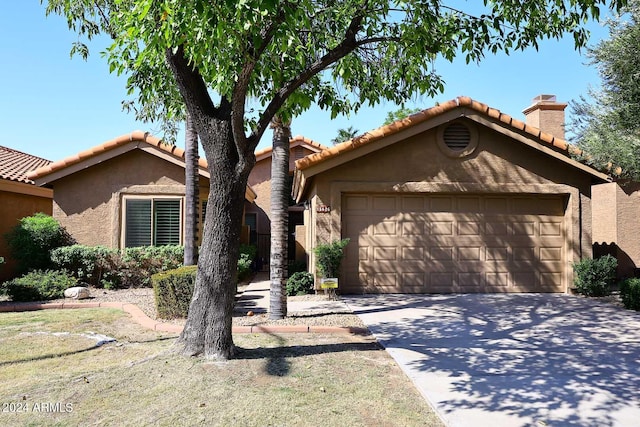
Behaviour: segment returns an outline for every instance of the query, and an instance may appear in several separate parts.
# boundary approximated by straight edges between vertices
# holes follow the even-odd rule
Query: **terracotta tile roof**
[[[185,152],[182,148],[163,143],[161,139],[152,135],[147,132],[138,131],[134,131],[129,134],[122,135],[113,139],[69,157],[49,164],[39,168],[29,173],[28,178],[33,179],[37,179],[81,162],[97,155],[127,144],[131,142],[143,142],[156,147],[178,158],[184,159]],[[205,159],[199,158],[199,167],[207,169],[207,163]]]
[[[296,169],[302,170],[344,153],[394,134],[457,108],[464,107],[471,109],[539,139],[543,143],[567,155],[581,152],[578,148],[570,145],[563,139],[557,138],[538,129],[486,105],[467,97],[458,97],[456,98],[389,124],[378,128],[322,151],[296,161]]]
[[[77,154],[41,167],[33,171],[28,173],[28,178],[35,180],[57,172],[103,153],[128,144],[132,142],[142,142],[158,148],[180,159],[184,160],[185,152],[182,148],[163,143],[161,139],[154,136],[147,132],[138,131],[134,131],[129,134],[120,136]],[[247,184],[245,194],[246,199],[252,202],[257,196],[254,190]],[[208,171],[208,165],[205,159],[201,157],[199,160],[199,167]]]
[[[31,171],[49,165],[51,161],[6,147],[0,145],[0,178],[7,180],[31,184],[35,183],[28,178],[27,174]]]
[[[329,148],[321,144],[310,139],[300,135],[296,135],[290,139],[290,148],[301,145],[306,145],[315,148],[319,151],[325,150]],[[271,146],[265,148],[255,152],[256,159],[259,160],[264,158],[269,157],[272,150]]]

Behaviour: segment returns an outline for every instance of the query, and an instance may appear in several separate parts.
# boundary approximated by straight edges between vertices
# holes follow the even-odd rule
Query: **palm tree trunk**
[[[288,206],[289,196],[288,192],[289,164],[289,146],[291,135],[290,124],[283,122],[276,116],[270,125],[273,129],[271,174],[271,242],[270,265],[270,319],[281,319],[287,316],[287,304],[286,285],[288,265]]]
[[[197,241],[199,210],[198,211],[199,201],[198,136],[191,115],[187,114],[185,125],[185,226],[184,249],[184,265],[196,265],[198,258],[198,246]]]

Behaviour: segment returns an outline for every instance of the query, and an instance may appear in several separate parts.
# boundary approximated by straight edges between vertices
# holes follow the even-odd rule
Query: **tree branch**
[[[257,144],[261,137],[268,127],[272,119],[290,95],[297,89],[312,78],[312,77],[358,48],[358,43],[355,37],[362,28],[362,22],[366,14],[366,6],[367,0],[365,0],[361,9],[352,19],[345,33],[343,40],[334,48],[330,50],[320,58],[314,62],[295,77],[287,82],[277,91],[272,100],[268,105],[259,118],[257,126],[248,139],[250,144]]]
[[[194,115],[194,117],[205,115],[212,117],[216,115],[217,111],[207,90],[207,86],[197,68],[191,65],[184,55],[184,50],[182,45],[176,49],[168,48],[165,53],[167,62],[171,69],[182,97],[189,113]]]
[[[232,131],[238,152],[239,158],[244,158],[248,151],[252,152],[256,148],[249,144],[244,129],[244,121],[246,100],[251,76],[254,70],[258,60],[263,54],[273,38],[277,26],[282,23],[285,17],[283,10],[281,8],[277,15],[266,28],[261,31],[261,36],[262,42],[254,49],[249,49],[249,57],[242,69],[234,86],[232,102]]]

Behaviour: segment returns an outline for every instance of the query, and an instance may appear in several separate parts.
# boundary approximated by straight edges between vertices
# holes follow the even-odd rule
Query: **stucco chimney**
[[[556,95],[551,95],[541,94],[532,99],[532,105],[523,110],[526,118],[526,124],[536,127],[547,133],[559,138],[565,139],[565,115],[564,111],[568,104],[556,102]]]

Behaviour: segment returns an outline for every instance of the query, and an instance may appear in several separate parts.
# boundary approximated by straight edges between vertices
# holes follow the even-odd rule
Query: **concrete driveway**
[[[615,426],[640,426],[640,314],[592,300],[574,296],[547,294],[407,295],[390,295],[342,296],[354,312],[360,317],[449,426],[569,426],[592,427]]]

